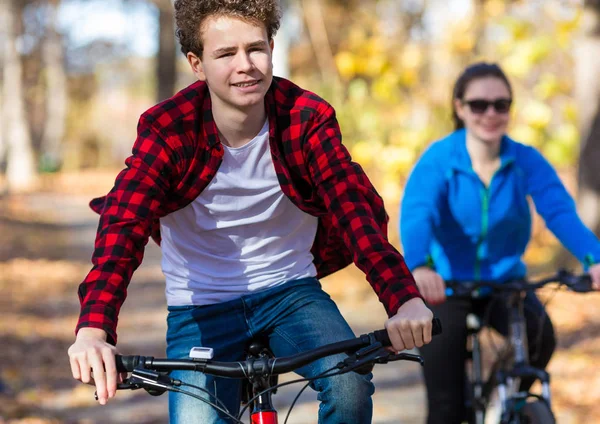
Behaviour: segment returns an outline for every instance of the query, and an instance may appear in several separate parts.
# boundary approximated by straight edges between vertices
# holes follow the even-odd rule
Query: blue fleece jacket
[[[466,147],[466,130],[459,130],[432,144],[423,154],[409,176],[401,207],[400,230],[406,263],[411,270],[421,265],[430,265],[446,280],[469,281],[502,281],[526,276],[526,269],[522,256],[531,237],[531,218],[528,196],[532,199],[537,211],[545,221],[547,226],[568,250],[586,266],[600,261],[600,243],[596,237],[582,222],[576,212],[575,204],[552,167],[535,148],[514,141],[506,136],[502,138],[500,151],[501,165],[487,188],[474,171]]]

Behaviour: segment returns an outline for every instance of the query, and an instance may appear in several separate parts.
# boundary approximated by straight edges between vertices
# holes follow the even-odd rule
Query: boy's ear
[[[193,72],[198,79],[202,81],[206,81],[206,77],[203,69],[202,60],[192,52],[188,52],[186,56],[188,62]]]

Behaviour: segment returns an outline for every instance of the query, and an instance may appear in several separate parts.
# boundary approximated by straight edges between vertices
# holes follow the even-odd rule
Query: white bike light
[[[214,354],[213,348],[207,347],[193,347],[190,351],[189,356],[192,359],[198,359],[209,360],[213,358]]]

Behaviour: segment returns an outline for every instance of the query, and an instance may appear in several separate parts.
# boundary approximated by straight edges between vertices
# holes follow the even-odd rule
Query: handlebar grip
[[[593,291],[592,286],[592,278],[588,273],[579,277],[575,283],[569,285],[569,288],[573,291],[579,293],[585,293]]]
[[[382,345],[387,347],[392,345],[387,330],[383,329],[384,330],[378,330],[374,331],[374,335],[376,340],[382,343]],[[438,335],[442,333],[442,326],[441,321],[437,318],[432,318],[432,336]]]
[[[116,367],[118,372],[131,372],[139,365],[140,361],[140,356],[131,356],[119,355],[115,355]]]

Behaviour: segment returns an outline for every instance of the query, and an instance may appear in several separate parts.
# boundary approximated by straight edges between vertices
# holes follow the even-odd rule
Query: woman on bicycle
[[[489,306],[489,324],[504,335],[508,333],[505,305],[485,299],[472,300],[445,298],[445,280],[501,282],[526,276],[526,269],[522,257],[531,235],[531,218],[528,197],[532,198],[537,211],[562,244],[583,263],[591,275],[596,291],[600,285],[600,242],[578,217],[574,202],[552,167],[535,148],[521,144],[506,135],[512,98],[511,84],[497,64],[477,63],[466,68],[455,84],[452,103],[455,131],[430,146],[419,159],[408,179],[401,208],[400,226],[406,261],[422,294],[444,325],[444,334],[420,350],[427,364],[424,371],[429,406],[428,423],[460,423],[464,418],[464,391],[467,329],[464,322],[469,312],[481,313]],[[532,291],[524,300],[531,364],[543,369],[549,361],[555,347],[554,330],[544,308]],[[527,389],[533,381],[523,380],[521,389]]]

